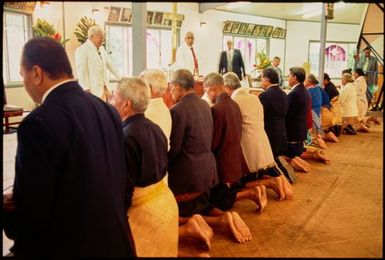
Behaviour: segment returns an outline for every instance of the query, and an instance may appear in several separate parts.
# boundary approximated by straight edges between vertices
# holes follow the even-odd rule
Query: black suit
[[[234,49],[232,60],[232,68],[233,72],[237,74],[240,81],[241,79],[242,81],[242,71],[240,70],[243,70],[243,75],[245,75],[245,69],[243,59],[240,50],[236,49]],[[222,51],[219,66],[219,72],[220,74],[224,74],[228,72],[228,68],[227,51]]]
[[[16,256],[32,256],[36,255],[68,257],[81,256],[116,256],[125,257],[135,254],[126,214],[133,187],[127,184],[127,168],[124,158],[122,126],[119,116],[115,109],[98,98],[83,91],[77,82],[72,81],[60,85],[49,94],[43,104],[32,111],[21,123],[18,130],[18,144],[16,160],[16,172],[14,186],[14,199],[17,211],[15,249]],[[126,194],[130,197],[125,201]]]
[[[285,119],[287,114],[288,108],[288,99],[286,93],[277,85],[275,85],[270,87],[259,95],[259,98],[263,106],[264,114],[264,125],[265,131],[269,139],[272,151],[275,158],[280,155],[283,155],[286,150],[287,144],[287,136],[286,132]]]
[[[286,118],[286,122],[287,140],[289,142],[302,142],[306,139],[307,131],[306,121],[307,122],[306,116],[307,114],[307,109],[309,102],[309,94],[307,90],[302,83],[293,88],[288,95],[288,110]]]

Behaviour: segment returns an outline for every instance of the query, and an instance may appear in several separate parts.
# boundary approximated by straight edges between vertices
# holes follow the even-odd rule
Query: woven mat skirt
[[[128,211],[129,221],[130,226],[133,236],[138,257],[177,257],[178,253],[178,207],[173,194],[163,180],[146,187],[135,187],[133,197],[132,204]]]

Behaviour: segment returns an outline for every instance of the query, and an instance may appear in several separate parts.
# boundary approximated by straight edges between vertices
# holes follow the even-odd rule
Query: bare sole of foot
[[[327,149],[327,145],[326,144],[320,135],[319,137],[316,138],[318,139],[316,139],[319,146],[324,149]]]
[[[233,234],[234,238],[240,243],[243,243],[252,239],[252,237],[251,233],[249,229],[237,213],[233,211],[234,212],[227,212],[223,215],[225,223],[230,230]]]
[[[210,250],[211,246],[211,239],[207,236],[205,231],[201,228],[196,219],[192,218],[191,218],[185,223],[186,227],[189,231],[189,237],[197,238],[198,239],[202,240],[205,244],[207,250]]]
[[[269,177],[265,178],[259,179],[255,181],[251,181],[247,183],[246,182],[246,187],[250,188],[256,186],[260,185],[264,185],[267,188],[273,189],[277,195],[277,199],[280,200],[284,200],[285,198],[284,189],[283,191],[282,181],[280,177]]]
[[[294,157],[291,161],[290,163],[291,165],[294,169],[296,171],[306,172],[307,173],[311,171],[311,168],[309,164],[305,161],[299,157]]]
[[[195,214],[191,217],[196,220],[201,229],[205,232],[206,236],[211,240],[213,239],[214,234],[212,229],[207,223],[202,216],[198,214]]]
[[[320,150],[316,150],[314,153],[316,160],[320,161],[326,164],[330,164],[331,162],[327,155],[322,151]]]
[[[280,176],[282,180],[282,183],[285,195],[285,199],[288,200],[292,198],[293,194],[293,190],[290,183],[288,181],[285,176],[281,175]]]
[[[266,187],[264,185],[260,185],[261,188],[262,202],[264,206],[264,209],[267,205],[268,200],[267,198]]]
[[[325,134],[324,139],[324,140],[332,142],[338,143],[339,141],[338,137],[335,136],[333,132],[329,132]]]

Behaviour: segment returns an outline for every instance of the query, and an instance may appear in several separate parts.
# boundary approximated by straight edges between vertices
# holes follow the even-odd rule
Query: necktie
[[[194,70],[198,70],[198,64],[197,60],[193,47],[191,47],[191,49],[194,61]]]

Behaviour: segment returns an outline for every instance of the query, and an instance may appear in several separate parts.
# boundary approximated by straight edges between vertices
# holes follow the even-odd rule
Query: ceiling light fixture
[[[321,15],[322,11],[321,7],[320,9],[314,10],[304,14],[302,17],[304,19],[305,19],[319,15]],[[334,10],[337,9],[341,8],[346,6],[346,3],[342,2],[339,2],[334,5]]]
[[[229,9],[233,9],[238,8],[245,5],[249,4],[252,2],[244,1],[239,1],[237,2],[232,2],[227,4],[226,8]]]

